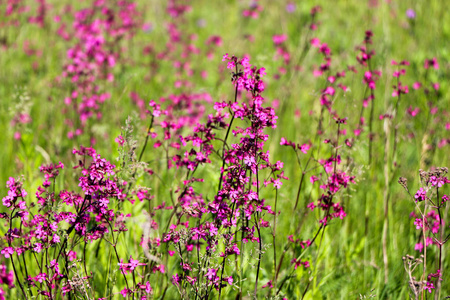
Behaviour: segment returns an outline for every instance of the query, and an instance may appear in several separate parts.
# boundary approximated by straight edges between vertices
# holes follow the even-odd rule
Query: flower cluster
[[[365,121],[363,114],[364,109],[371,103],[370,121],[369,122],[370,131],[372,131],[373,111],[375,96],[376,82],[381,78],[382,74],[381,70],[375,70],[373,66],[372,60],[375,55],[375,50],[370,48],[373,43],[373,32],[369,30],[365,32],[365,37],[362,45],[358,46],[358,53],[356,58],[359,64],[365,69],[363,78],[363,82],[366,86],[368,91],[370,91],[369,95],[365,95],[363,99],[363,107],[359,121],[358,127],[354,132],[356,136],[359,136],[364,129]],[[371,142],[375,133],[369,132],[369,141]]]
[[[414,219],[414,225],[420,233],[420,239],[415,245],[414,250],[425,253],[424,255],[429,254],[428,250],[424,251],[424,248],[432,245],[438,249],[438,253],[434,259],[437,263],[438,267],[436,273],[431,273],[427,275],[427,280],[417,285],[430,293],[435,290],[437,294],[440,288],[442,279],[442,275],[441,271],[443,263],[442,251],[444,245],[448,240],[448,235],[446,238],[444,234],[446,227],[444,224],[442,211],[445,207],[449,199],[448,195],[444,193],[450,181],[447,177],[448,172],[448,168],[444,167],[440,167],[430,171],[419,170],[420,180],[422,185],[414,195],[410,194],[416,205],[416,211],[411,212],[410,217]],[[406,179],[400,176],[399,182],[404,189],[409,193]],[[416,295],[420,292],[420,288],[418,289],[411,285],[411,288]],[[427,210],[427,207],[432,207],[432,210]],[[415,280],[410,274],[411,280]],[[415,213],[418,209],[419,214]],[[426,257],[427,262],[430,259]],[[422,276],[425,278],[425,272]]]
[[[134,3],[126,1],[120,1],[112,3],[108,1],[94,1],[93,6],[81,10],[74,13],[74,20],[72,26],[73,32],[68,32],[64,23],[57,32],[66,40],[75,39],[75,44],[67,50],[67,62],[62,73],[62,77],[70,79],[72,93],[63,100],[66,106],[64,112],[74,112],[79,120],[67,117],[66,122],[71,129],[68,133],[69,138],[82,134],[83,129],[86,125],[87,120],[94,117],[101,120],[102,116],[101,108],[104,102],[110,98],[110,93],[101,91],[100,80],[114,81],[113,69],[117,62],[123,57],[123,52],[118,49],[119,41],[126,39],[132,39],[139,25],[139,14]]]
[[[280,179],[286,178],[280,172],[283,163],[271,164],[269,160],[269,153],[262,149],[269,136],[264,132],[267,127],[275,128],[277,119],[273,108],[263,106],[264,100],[261,94],[265,87],[262,78],[265,74],[265,69],[252,66],[247,57],[239,58],[226,54],[222,59],[227,62],[227,68],[233,71],[232,81],[235,87],[235,102],[215,102],[216,114],[209,115],[207,124],[195,126],[193,135],[180,136],[180,147],[186,147],[192,143],[192,150],[186,150],[184,156],[176,155],[173,160],[178,168],[186,168],[190,179],[186,180],[178,192],[178,202],[182,211],[177,225],[170,226],[170,230],[164,235],[163,242],[171,242],[182,259],[182,274],[173,275],[173,283],[181,288],[184,281],[197,293],[202,293],[200,288],[205,277],[207,286],[211,286],[220,291],[224,284],[233,284],[232,276],[224,276],[226,258],[232,255],[240,255],[241,251],[230,230],[237,230],[242,232],[241,243],[255,242],[261,245],[261,228],[268,227],[269,223],[262,218],[262,212],[274,214],[270,206],[265,204],[265,200],[260,198],[260,188],[271,184],[277,188],[281,185]],[[204,181],[192,175],[200,165],[213,163],[209,156],[216,151],[213,141],[217,139],[214,131],[221,128],[228,130],[220,153],[222,160],[221,176],[217,193],[212,201],[206,201],[201,194],[196,193],[192,183]],[[204,274],[200,267],[194,268],[187,255],[196,244],[197,251],[206,251],[201,255],[204,261],[199,264],[208,264],[212,256],[217,250],[221,243],[225,249],[217,256],[222,257],[223,264],[217,268],[208,268]],[[258,176],[265,168],[274,176],[269,180],[263,182]],[[231,128],[234,119],[248,122],[249,126],[245,128],[237,127]],[[187,220],[191,218],[198,218],[205,221],[198,226],[188,228],[188,224],[197,223]],[[238,142],[228,144],[229,132]],[[207,245],[204,250],[200,246],[200,241],[204,241]],[[243,101],[237,101],[238,94],[243,97]],[[186,216],[186,222],[181,222],[181,216]],[[226,123],[226,119],[231,117],[230,125]],[[253,226],[248,226],[249,222],[253,222]]]
[[[394,91],[392,93],[392,97],[400,97],[401,94],[406,94],[410,91],[409,90],[407,85],[402,85],[401,81],[400,80],[400,76],[404,76],[406,74],[406,70],[403,68],[393,72],[393,77],[397,78],[397,84],[393,86]],[[410,63],[407,61],[403,61],[399,63],[393,60],[391,63],[393,65],[399,66],[399,68],[402,66],[409,66]]]
[[[56,179],[64,168],[63,163],[43,165],[39,169],[44,175],[44,181],[37,189],[36,194],[37,204],[28,200],[27,193],[23,188],[23,181],[11,178],[7,181],[8,195],[3,198],[3,205],[10,209],[11,213],[2,213],[0,217],[7,221],[9,228],[3,238],[7,244],[0,252],[5,259],[9,259],[13,265],[19,262],[16,257],[22,257],[25,269],[14,269],[15,275],[24,294],[27,294],[21,282],[25,282],[40,294],[50,299],[59,293],[76,295],[82,291],[84,285],[89,283],[91,277],[84,265],[84,277],[80,277],[79,271],[75,271],[81,250],[85,261],[86,247],[94,241],[109,243],[114,250],[119,261],[119,268],[124,276],[129,273],[133,273],[137,266],[147,265],[131,258],[127,264],[119,259],[116,242],[119,234],[127,231],[126,219],[130,215],[124,215],[119,209],[123,202],[130,199],[124,192],[124,186],[120,184],[115,173],[115,166],[101,156],[92,148],[79,147],[72,152],[82,157],[74,168],[80,170],[79,183],[80,193],[66,190],[56,191]],[[129,293],[153,293],[149,282],[127,287]],[[0,275],[2,282],[12,286],[11,273]],[[27,269],[26,264],[35,264],[37,268]],[[164,271],[164,265],[159,265],[157,270]]]

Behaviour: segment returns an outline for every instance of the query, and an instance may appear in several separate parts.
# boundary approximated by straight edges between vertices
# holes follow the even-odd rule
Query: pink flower
[[[417,89],[421,88],[421,83],[420,82],[416,82],[412,85],[413,89],[417,90]]]
[[[435,287],[433,283],[429,281],[427,281],[426,286],[425,285],[424,289],[429,291],[429,293],[432,293],[432,290],[436,288]]]
[[[121,296],[122,295],[125,299],[130,291],[129,290],[129,289],[126,288],[121,291],[120,292]]]
[[[303,145],[299,147],[299,150],[305,154],[307,154],[307,152],[310,148],[311,146],[308,144],[303,144]]]
[[[78,254],[74,251],[69,251],[68,255],[69,261],[74,261],[76,259],[77,255]]]
[[[40,243],[36,243],[33,248],[34,251],[38,253],[40,253],[42,250],[42,244]]]
[[[120,135],[115,139],[115,142],[119,144],[121,146],[123,146],[125,142],[124,138]]]
[[[317,38],[313,38],[314,39],[311,39],[310,43],[312,44],[310,45],[316,48],[319,48],[321,44],[320,40]]]
[[[14,249],[11,247],[5,247],[0,253],[4,255],[5,258],[8,258],[14,253]]]
[[[278,45],[282,43],[287,40],[287,35],[283,34],[281,35],[274,35],[273,38],[272,38],[275,45]]]
[[[275,188],[279,189],[281,187],[282,183],[279,179],[274,180],[274,184],[273,182]]]
[[[423,248],[423,244],[422,243],[418,243],[416,244],[414,249],[417,251],[422,252]]]
[[[60,237],[56,234],[54,234],[52,238],[52,242],[55,243],[59,243],[60,241]]]
[[[419,109],[417,106],[413,111],[412,106],[411,106],[407,109],[407,113],[413,117],[414,117],[419,113]]]
[[[439,70],[439,65],[436,58],[431,58],[433,59],[426,59],[424,64],[424,68],[427,69],[431,66],[432,67],[437,70],[438,68]]]
[[[41,273],[37,275],[34,279],[36,281],[41,283],[44,282],[47,277],[47,274],[45,273]]]
[[[267,283],[262,286],[262,288],[267,288],[265,287],[273,288],[272,281],[273,280],[269,280]]]
[[[433,107],[430,109],[430,113],[434,115],[435,114],[438,112],[438,107]]]
[[[414,225],[416,225],[416,229],[421,229],[423,225],[422,219],[417,218],[414,222]]]
[[[312,202],[308,204],[307,207],[308,208],[312,210],[314,210],[315,206],[316,207],[314,203]]]
[[[179,275],[177,274],[176,274],[172,276],[172,283],[175,285],[179,285],[181,283],[181,279]]]
[[[424,201],[426,198],[426,191],[422,188],[420,188],[417,192],[414,197],[416,199],[416,203],[418,201]]]
[[[150,293],[149,294],[153,293],[153,290],[149,282],[148,280],[144,286],[143,284],[141,285],[140,286],[141,289],[145,289],[146,293]]]

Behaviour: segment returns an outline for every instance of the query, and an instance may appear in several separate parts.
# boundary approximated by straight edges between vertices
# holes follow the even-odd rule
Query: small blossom
[[[406,11],[406,15],[408,19],[414,19],[416,18],[416,14],[414,10],[413,9],[409,9]]]
[[[420,188],[417,192],[414,197],[416,200],[416,202],[421,201],[427,200],[426,199],[426,191],[422,188]]]

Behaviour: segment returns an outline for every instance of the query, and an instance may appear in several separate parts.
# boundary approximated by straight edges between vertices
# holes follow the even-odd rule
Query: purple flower
[[[286,5],[286,11],[289,13],[293,13],[296,9],[296,5],[294,3],[290,2]]]
[[[2,253],[5,258],[8,258],[14,253],[14,249],[11,247],[6,247],[2,250],[1,251],[1,255]]]
[[[121,289],[120,294],[122,294],[122,295],[125,299],[130,291],[130,290],[126,288],[122,290]]]
[[[175,285],[179,285],[181,283],[181,279],[179,275],[177,274],[176,274],[172,276],[172,283]]]
[[[428,281],[427,281],[426,285],[424,289],[427,290],[428,290],[429,293],[432,293],[432,290],[436,288],[435,287],[433,283]]]
[[[416,17],[416,12],[412,9],[408,9],[406,12],[406,14],[407,18],[411,19],[415,19]]]
[[[415,246],[415,250],[418,251],[422,252],[423,248],[423,244],[421,243],[417,243]]]
[[[217,273],[217,270],[212,268],[209,268],[207,274],[206,272],[206,276],[210,281],[214,279],[212,278],[215,278]]]
[[[420,188],[417,192],[414,197],[416,200],[417,201],[424,201],[426,198],[426,191],[422,188]]]

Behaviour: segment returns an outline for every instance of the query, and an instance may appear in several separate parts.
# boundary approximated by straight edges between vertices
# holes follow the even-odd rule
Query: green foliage
[[[293,14],[286,14],[284,1],[259,1],[264,8],[259,19],[242,19],[241,13],[246,1],[192,1],[193,10],[187,16],[186,31],[198,35],[193,42],[199,48],[210,35],[220,35],[224,41],[220,52],[238,55],[249,54],[256,65],[265,66],[268,72],[265,99],[279,99],[278,128],[271,133],[269,150],[276,160],[282,160],[287,166],[297,166],[296,157],[286,149],[278,147],[281,136],[304,144],[314,137],[310,134],[316,131],[320,106],[317,99],[324,82],[311,76],[312,67],[321,63],[315,49],[308,49],[302,62],[303,72],[289,72],[276,81],[273,77],[281,63],[274,60],[273,34],[288,34],[288,47],[295,61],[300,61],[306,41],[309,11],[315,5],[322,5],[321,24],[314,35],[332,48],[336,69],[344,69],[347,64],[356,65],[354,48],[362,42],[366,28],[374,31],[375,67],[384,70],[376,90],[375,116],[385,113],[395,103],[390,95],[393,82],[391,60],[407,60],[412,63],[407,69],[406,84],[426,80],[440,83],[440,93],[434,100],[421,93],[406,94],[398,109],[404,121],[399,122],[397,167],[391,172],[388,240],[389,280],[385,285],[382,247],[384,174],[383,170],[384,148],[383,122],[375,120],[374,160],[371,166],[367,164],[368,150],[366,139],[362,139],[354,148],[346,150],[344,159],[350,158],[358,173],[357,184],[345,198],[347,217],[342,221],[333,221],[316,243],[322,246],[316,251],[301,253],[311,261],[310,269],[298,268],[294,273],[287,257],[279,280],[290,277],[286,282],[289,299],[300,299],[307,287],[303,299],[353,299],[374,294],[380,299],[409,299],[408,285],[402,264],[402,255],[415,253],[414,246],[418,238],[409,215],[414,208],[396,182],[399,175],[408,178],[411,186],[418,187],[418,169],[450,165],[448,146],[441,148],[436,147],[442,137],[449,137],[442,119],[433,136],[428,134],[424,119],[428,101],[433,100],[439,109],[448,111],[450,95],[450,51],[448,47],[450,36],[450,13],[442,0],[418,1],[369,1],[377,4],[372,7],[361,1],[299,1]],[[74,146],[90,144],[90,137],[80,137],[73,140],[66,139],[65,116],[61,112],[67,92],[66,87],[55,80],[61,74],[66,48],[65,42],[55,34],[57,24],[49,23],[48,28],[41,28],[26,23],[5,33],[12,46],[0,50],[0,184],[4,184],[8,177],[23,174],[30,190],[39,184],[38,168],[42,163],[62,161],[70,167],[77,164],[71,152]],[[127,117],[139,113],[127,95],[134,90],[144,97],[146,102],[172,93],[175,79],[173,65],[162,61],[157,70],[149,70],[149,65],[139,64],[115,69],[115,83],[103,83],[111,95],[111,101],[106,103],[102,120],[92,125],[97,151],[110,160],[119,157],[124,180],[136,180],[136,186],[144,186],[148,183],[140,176],[144,167],[150,163],[159,180],[152,187],[152,194],[172,194],[176,187],[174,178],[179,179],[185,176],[175,170],[165,171],[165,157],[153,157],[151,149],[144,154],[144,164],[136,165],[136,155],[142,147],[148,125]],[[198,73],[189,79],[196,83],[195,92],[207,91],[218,101],[232,98],[227,70],[217,72],[222,57],[216,53],[212,60],[196,56],[192,62],[210,74],[205,80]],[[157,51],[163,49],[167,39],[163,18],[164,4],[158,1],[137,1],[146,21],[153,23],[155,29],[149,33],[138,31],[130,57],[139,57],[138,47],[150,43]],[[288,235],[293,234],[292,217],[302,218],[301,212],[292,211],[301,174],[297,168],[286,168],[286,175],[291,179],[280,189],[279,211],[292,216],[278,219],[276,243],[284,244]],[[347,73],[351,81],[350,92],[336,95],[334,107],[340,116],[349,117],[348,124],[357,123],[364,90],[361,73]],[[86,261],[97,269],[93,276],[104,279],[104,286],[98,287],[107,294],[118,293],[114,288],[114,280],[120,280],[112,253],[98,249],[95,256]],[[225,298],[235,297],[238,286],[254,278],[254,260],[248,256],[243,267],[244,278],[239,278],[240,272],[232,272],[236,286],[225,291]],[[207,169],[195,174],[211,186],[203,192],[209,197],[213,197],[218,178],[216,169]],[[14,114],[19,111],[29,113],[32,121],[22,126],[20,140],[13,138],[17,127],[10,126]],[[126,255],[138,242],[143,230],[122,234],[122,254]],[[309,215],[302,229],[302,235],[309,238],[316,232],[318,215]],[[304,207],[319,196],[319,190],[305,185],[299,206]],[[262,260],[262,282],[270,281],[273,267],[272,258]],[[425,72],[422,61],[436,56],[441,65],[440,70]],[[28,56],[21,50],[27,41],[35,48],[43,50],[42,57]],[[139,214],[145,204],[132,206],[135,224],[145,224],[146,218]],[[118,152],[114,140],[120,133],[126,139],[128,152]],[[406,116],[406,109],[410,106],[419,107],[421,116],[414,119]],[[156,295],[169,280],[161,275],[153,285]],[[169,283],[166,299],[178,297],[177,289]],[[406,19],[405,12],[410,7],[418,14],[414,21]],[[77,181],[61,176],[61,183],[76,186]],[[170,275],[174,268],[175,258],[168,261],[167,271]],[[442,295],[450,294],[450,285],[443,284]],[[273,257],[273,247],[267,247],[265,257]],[[444,273],[450,274],[450,265],[444,262]],[[64,4],[52,1],[57,12]],[[155,199],[155,206],[171,200]],[[244,35],[254,35],[254,42],[250,42]],[[267,234],[263,240],[272,242],[271,234]],[[206,26],[198,27],[199,20],[205,20]],[[434,145],[433,151],[428,151],[425,145]],[[33,62],[38,64],[37,70],[32,69]],[[166,216],[157,223],[165,224]],[[332,124],[331,118],[324,123]],[[412,131],[414,138],[407,137]],[[322,153],[329,151],[323,146]]]

